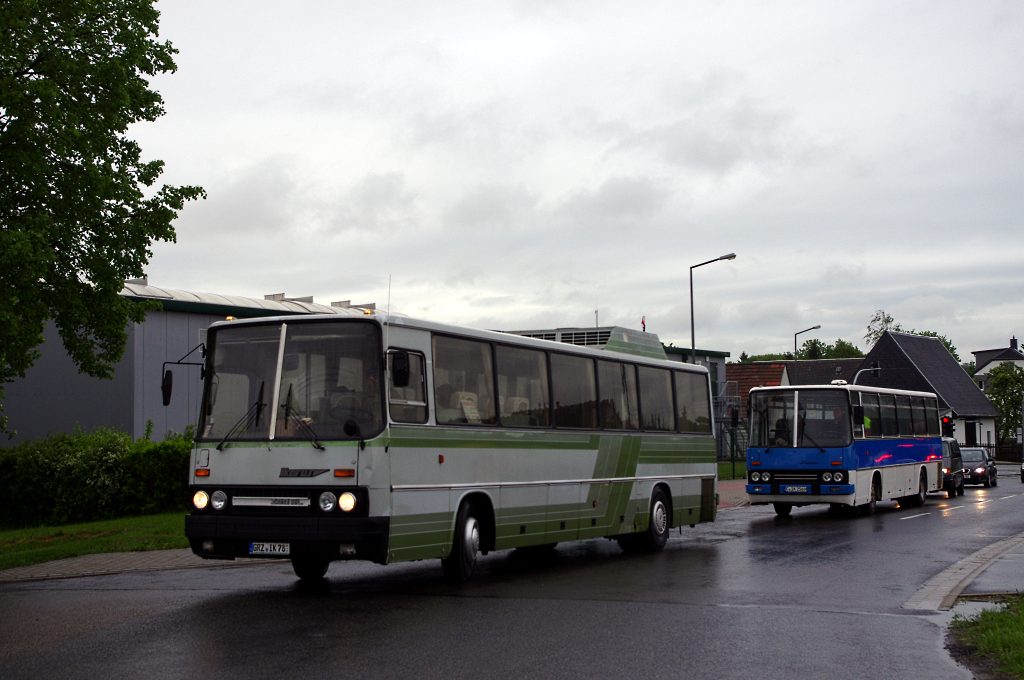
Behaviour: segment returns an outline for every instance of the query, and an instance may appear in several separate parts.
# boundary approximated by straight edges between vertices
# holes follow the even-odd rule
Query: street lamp
[[[690,294],[691,335],[691,346],[690,363],[696,364],[695,355],[695,335],[693,289],[693,270],[698,267],[722,260],[732,260],[736,258],[736,253],[729,253],[719,257],[691,266],[689,274]]]
[[[794,349],[793,358],[796,359],[797,351],[797,335],[813,330],[821,329],[821,325],[816,325],[809,328],[794,333]]]

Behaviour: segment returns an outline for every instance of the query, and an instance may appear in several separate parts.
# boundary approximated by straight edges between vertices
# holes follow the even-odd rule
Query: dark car
[[[953,438],[942,438],[942,451],[943,457],[942,461],[943,477],[942,488],[947,494],[949,498],[964,494],[965,473],[960,449],[958,444]]]
[[[986,449],[978,447],[963,447],[960,449],[964,467],[964,482],[968,484],[982,484],[986,487],[997,486],[997,469],[994,461]]]

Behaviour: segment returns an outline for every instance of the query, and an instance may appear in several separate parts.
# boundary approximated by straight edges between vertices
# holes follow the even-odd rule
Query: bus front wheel
[[[464,503],[460,508],[456,521],[451,552],[448,557],[442,559],[442,570],[446,579],[453,583],[463,583],[469,580],[475,567],[480,547],[480,524],[473,507],[470,503]]]
[[[786,517],[790,516],[793,507],[791,503],[777,502],[773,504],[776,514],[780,517]]]
[[[316,582],[323,579],[328,569],[330,563],[328,559],[322,557],[312,556],[298,556],[293,556],[291,560],[294,572],[299,579],[305,582]]]

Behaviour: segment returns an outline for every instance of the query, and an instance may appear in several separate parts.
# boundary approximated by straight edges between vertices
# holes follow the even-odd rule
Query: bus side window
[[[881,413],[877,394],[864,393],[862,396],[864,436],[869,438],[882,436],[881,421]]]

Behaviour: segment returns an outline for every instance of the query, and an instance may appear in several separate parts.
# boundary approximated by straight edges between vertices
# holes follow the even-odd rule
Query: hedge
[[[99,429],[94,431],[54,435],[0,451],[0,525],[6,528],[65,524],[186,509],[189,458],[191,447],[191,437],[173,436],[160,443],[144,439],[133,442],[128,435],[109,429]]]

